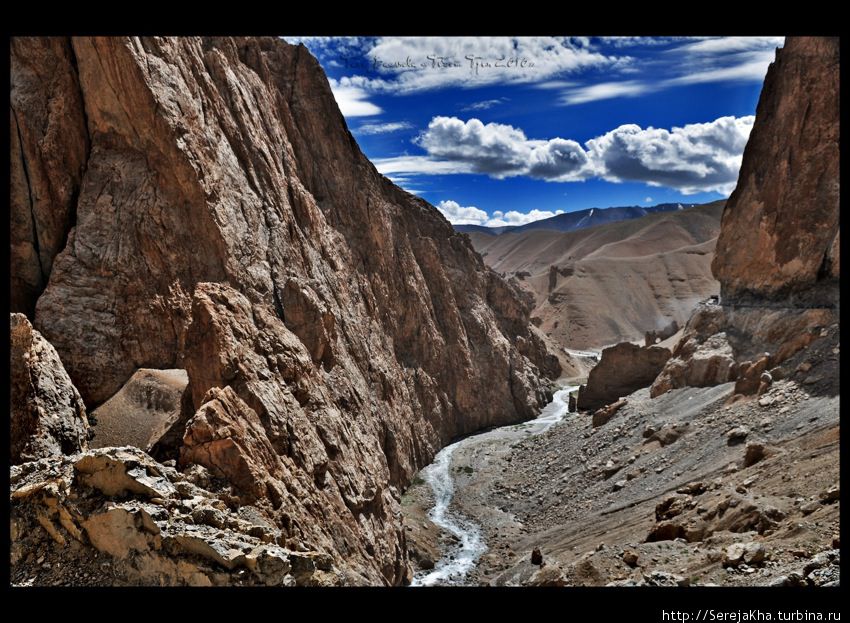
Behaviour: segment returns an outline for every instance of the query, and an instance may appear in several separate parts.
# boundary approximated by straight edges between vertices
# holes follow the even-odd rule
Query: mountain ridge
[[[472,224],[462,224],[454,225],[456,230],[465,233],[473,232],[494,235],[500,235],[506,233],[517,233],[525,231],[539,229],[566,232],[573,231],[619,221],[639,218],[651,214],[675,211],[695,207],[702,204],[674,203],[660,203],[654,206],[613,206],[605,208],[591,208],[568,212],[520,225],[514,225],[491,227]]]

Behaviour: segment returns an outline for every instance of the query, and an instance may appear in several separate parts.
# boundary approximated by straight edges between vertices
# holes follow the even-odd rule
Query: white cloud
[[[615,182],[628,181],[640,181],[651,185],[675,188],[685,194],[711,190],[725,194],[734,189],[740,167],[743,151],[754,121],[753,115],[739,118],[726,116],[707,123],[691,124],[669,130],[649,127],[645,129],[633,124],[623,125],[599,137],[587,141],[588,155],[604,179]]]
[[[596,38],[601,42],[619,48],[645,46],[655,46],[668,45],[679,41],[688,40],[698,40],[702,37],[654,37],[632,36],[608,36]]]
[[[465,207],[459,205],[456,201],[450,200],[446,200],[439,203],[436,207],[452,224],[467,224],[484,225],[487,221],[489,217],[485,211],[473,206]]]
[[[643,94],[652,88],[652,85],[641,81],[631,80],[633,81],[611,82],[601,83],[567,90],[562,93],[561,102],[569,105],[619,97],[631,97]]]
[[[415,141],[425,149],[430,157],[442,161],[461,162],[469,166],[473,172],[482,173],[498,178],[522,175],[544,179],[569,179],[579,174],[587,164],[587,157],[581,146],[574,141],[557,138],[549,140],[529,140],[521,130],[509,125],[494,123],[483,124],[480,120],[473,118],[466,122],[454,117],[434,117],[426,130]]]
[[[354,132],[363,135],[372,135],[396,132],[403,130],[410,129],[414,126],[406,121],[404,122],[370,123],[363,124],[354,130]]]
[[[711,121],[666,129],[649,127],[645,129],[633,124],[622,125],[581,145],[575,141],[558,137],[545,140],[527,138],[522,130],[509,125],[494,123],[485,124],[475,118],[465,121],[452,117],[435,117],[416,141],[428,155],[376,159],[375,164],[381,173],[411,176],[429,174],[481,173],[497,179],[520,176],[560,182],[600,178],[613,182],[634,181],[674,188],[685,194],[706,191],[728,194],[735,186],[744,148],[754,121],[754,116],[736,118],[728,116]]]
[[[713,54],[754,50],[762,50],[766,48],[774,48],[784,46],[784,37],[768,37],[764,36],[754,37],[745,37],[736,36],[732,37],[718,37],[699,40],[679,46],[673,50],[677,53],[706,54]]]
[[[644,200],[645,203],[651,203],[653,200],[654,199],[650,196],[646,196]]]
[[[592,68],[611,67],[628,64],[629,58],[601,53],[585,38],[555,37],[381,37],[370,40],[363,47],[366,63],[380,75],[373,79],[360,74],[340,78],[340,86],[355,86],[375,92],[398,93],[411,93],[450,87],[470,88],[499,84],[518,84],[535,83]]]
[[[341,86],[335,79],[330,79],[329,82],[335,99],[342,113],[346,117],[371,116],[380,114],[383,112],[381,108],[367,100],[368,94],[362,88],[350,86]]]
[[[574,81],[556,80],[548,80],[534,85],[535,88],[544,89],[558,89],[570,87],[578,86],[579,83]]]
[[[657,93],[662,90],[691,84],[721,82],[761,82],[775,55],[775,48],[783,45],[784,37],[714,37],[716,38],[691,39],[645,61],[645,65],[652,68],[652,77],[635,78],[594,84],[565,86],[560,102],[566,105],[573,105],[618,97],[633,97],[649,92]],[[600,38],[604,42],[617,46],[650,45],[644,38],[626,37],[621,42],[619,38]],[[641,73],[641,66],[633,63],[625,66],[616,65],[621,74],[631,76]],[[653,44],[674,42],[676,38],[662,38],[658,40],[652,40]]]
[[[469,224],[491,227],[520,225],[539,220],[552,217],[558,214],[562,214],[564,210],[550,211],[534,209],[527,213],[523,213],[516,211],[503,212],[498,210],[493,212],[492,217],[488,215],[486,211],[474,206],[465,207],[452,200],[443,200],[435,207],[454,225]]]
[[[663,82],[667,86],[673,86],[712,82],[720,82],[743,81],[758,82],[764,79],[768,67],[774,58],[774,51],[762,51],[764,52],[746,53],[735,55],[740,61],[736,64],[724,67],[710,68],[682,75]]]
[[[402,173],[409,175],[433,175],[450,174],[473,173],[472,167],[467,163],[460,161],[439,161],[426,156],[416,156],[405,155],[397,157],[375,158],[371,161],[380,173],[387,175]]]
[[[493,107],[501,104],[508,100],[508,98],[500,97],[502,98],[492,99],[476,102],[470,104],[461,108],[461,111],[469,111],[486,110]]]
[[[563,210],[549,211],[534,209],[527,213],[523,213],[516,211],[509,211],[503,214],[500,212],[494,212],[493,217],[487,221],[486,225],[492,227],[522,225],[531,222],[549,218],[563,213]]]

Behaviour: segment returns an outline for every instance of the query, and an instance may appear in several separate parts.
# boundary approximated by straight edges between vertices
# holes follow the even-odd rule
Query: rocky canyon
[[[725,200],[685,207],[669,204],[563,231],[527,227],[501,233],[455,229],[436,207],[380,174],[338,106],[339,86],[306,47],[272,37],[16,37],[11,40],[10,145],[10,491],[11,581],[14,586],[388,586],[425,585],[549,586],[838,585],[840,572],[839,401],[840,397],[839,48],[837,37],[788,37],[768,69],[734,192]]]
[[[489,547],[460,583],[504,586],[836,586],[840,583],[839,384],[840,340],[839,295],[839,51],[837,38],[788,37],[768,69],[737,185],[724,207],[713,240],[683,248],[669,219],[693,223],[699,207],[571,232],[541,231],[470,234],[487,261],[536,295],[538,322],[549,340],[570,347],[570,334],[583,341],[572,348],[605,347],[612,334],[593,314],[615,319],[616,331],[622,330],[631,297],[648,290],[643,329],[634,325],[627,341],[602,349],[601,359],[580,382],[577,403],[561,401],[559,423],[541,431],[522,425],[507,427],[498,439],[488,433],[461,443],[452,453],[455,503],[459,515],[469,518]],[[456,538],[432,525],[421,510],[431,506],[438,489],[419,482],[404,497],[405,516],[421,577],[430,577],[442,551],[456,551]],[[715,285],[694,301],[682,325],[646,326],[681,290],[677,272],[688,265],[675,256],[700,250],[700,273]],[[596,288],[591,271],[616,284],[608,305],[589,305],[577,296],[565,297],[560,304],[582,309],[580,317],[558,309],[558,291]],[[665,222],[661,255],[654,256],[648,233]],[[625,285],[641,264],[655,265],[637,285]],[[581,246],[594,237],[602,244]]]
[[[432,206],[392,185],[361,153],[335,103],[323,70],[306,49],[274,38],[22,38],[11,41],[11,122],[12,427],[12,582],[35,584],[404,584],[411,578],[399,498],[414,476],[450,439],[482,428],[531,418],[552,396],[547,379],[559,376],[559,366],[530,322],[528,301],[484,264],[468,242]],[[148,418],[172,410],[158,440],[139,433],[122,440],[122,418]],[[183,382],[146,392],[138,391],[138,370],[186,371]],[[131,397],[109,411],[108,446],[88,442],[98,438],[97,408],[121,392]]]

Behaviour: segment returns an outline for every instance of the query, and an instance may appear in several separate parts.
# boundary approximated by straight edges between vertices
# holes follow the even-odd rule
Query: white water
[[[585,357],[592,358],[598,361],[601,356],[601,352],[597,351],[589,351],[579,350],[564,348],[563,350],[568,354],[575,357]]]
[[[488,438],[503,436],[507,442],[525,432],[535,435],[543,433],[562,419],[568,410],[569,393],[575,390],[578,386],[567,386],[556,392],[552,400],[541,412],[539,417],[529,422],[502,427],[462,439],[442,449],[435,457],[434,461],[420,472],[420,476],[428,483],[434,493],[435,505],[427,514],[433,523],[457,537],[459,543],[450,549],[435,565],[433,570],[416,574],[411,586],[430,586],[442,584],[460,584],[487,548],[481,536],[480,527],[467,518],[450,509],[455,490],[451,467],[452,454],[462,445],[480,442]]]

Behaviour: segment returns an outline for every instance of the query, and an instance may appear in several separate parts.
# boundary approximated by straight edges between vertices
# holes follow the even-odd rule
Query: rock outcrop
[[[10,40],[11,72],[10,111],[10,167],[11,311],[24,313],[32,320],[36,301],[46,285],[55,257],[65,245],[67,235],[75,220],[76,203],[89,152],[88,130],[72,46],[67,38],[19,37]]]
[[[10,461],[12,465],[45,457],[55,457],[76,452],[86,448],[89,435],[89,427],[84,403],[71,382],[55,350],[31,325],[23,314],[13,313],[10,317],[10,363],[11,379],[10,430],[11,452]]]
[[[779,301],[796,305],[832,305],[836,303],[839,272],[839,38],[819,37],[788,37],[767,72],[756,114],[756,120],[745,150],[737,187],[726,204],[712,268],[720,284],[723,303],[752,303],[762,301]]]
[[[672,356],[652,384],[649,395],[655,397],[675,388],[688,387],[710,387],[736,379],[737,367],[733,350],[726,333],[726,318],[721,307],[710,300],[700,303],[686,325],[681,339],[673,349]]]
[[[590,371],[587,384],[580,387],[576,406],[580,410],[594,410],[616,401],[620,398],[653,383],[671,355],[668,349],[656,346],[642,347],[628,342],[624,342],[602,350],[600,362]]]
[[[179,459],[182,470],[201,464],[232,484],[237,499],[252,504],[296,546],[328,554],[353,584],[400,584],[409,578],[404,534],[397,519],[400,490],[450,439],[480,428],[530,419],[552,396],[541,375],[557,376],[560,365],[529,325],[529,301],[484,264],[468,242],[429,204],[401,190],[376,172],[349,132],[318,62],[304,49],[273,38],[82,38],[40,45],[68,50],[75,62],[55,69],[48,79],[79,85],[86,137],[65,133],[87,153],[68,242],[53,261],[47,286],[36,305],[35,325],[55,347],[83,398],[91,408],[113,396],[139,368],[186,369],[189,379],[179,418],[153,451],[160,460]],[[31,47],[13,44],[13,70],[30,62]],[[49,106],[45,95],[29,106]]]
[[[11,476],[12,582],[18,585],[86,585],[91,586],[162,585],[171,586],[338,585],[346,579],[327,553],[289,548],[285,534],[258,515],[253,507],[234,507],[226,487],[213,492],[196,484],[209,479],[202,470],[186,474],[159,464],[135,447],[95,449],[53,462],[43,460],[12,467]]]
[[[788,37],[769,69],[759,101],[756,118],[744,155],[737,187],[725,206],[712,270],[722,286],[719,304],[708,302],[699,306],[688,322],[668,364],[652,386],[652,397],[682,386],[704,386],[736,380],[736,394],[756,395],[773,379],[761,376],[803,350],[838,320],[839,236],[839,51],[838,38],[814,37]]]

